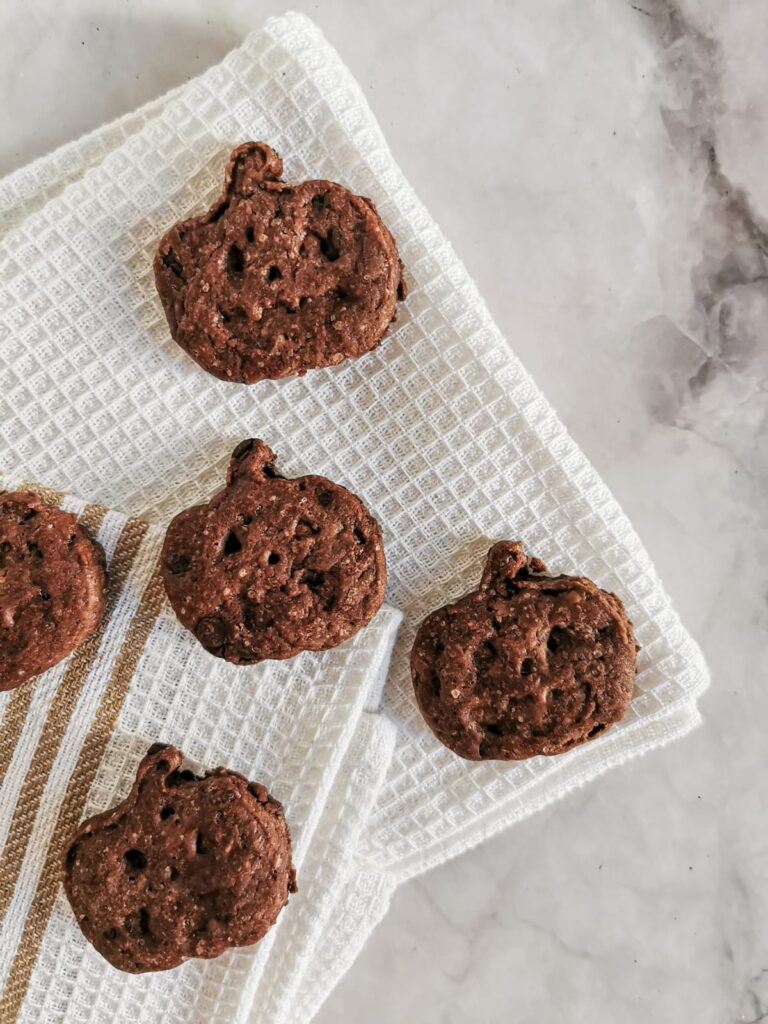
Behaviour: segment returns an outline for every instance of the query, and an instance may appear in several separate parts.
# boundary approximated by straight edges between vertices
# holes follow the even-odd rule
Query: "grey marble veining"
[[[753,1024],[768,1017],[768,658],[765,645],[768,620],[768,174],[768,6],[760,0],[546,0],[392,0],[388,2],[294,3],[318,21],[362,84],[399,161],[467,264],[506,336],[635,522],[688,626],[701,642],[713,671],[713,686],[703,700],[704,726],[687,739],[620,770],[470,853],[401,888],[389,915],[317,1019],[322,1023],[418,1021],[422,1024],[587,1024]],[[219,58],[263,18],[284,8],[276,2],[180,0],[95,3],[91,0],[8,0],[0,9],[0,172],[4,172],[179,83]]]

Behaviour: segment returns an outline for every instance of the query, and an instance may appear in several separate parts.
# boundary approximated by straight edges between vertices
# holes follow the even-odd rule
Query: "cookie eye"
[[[301,582],[303,583],[312,591],[316,593],[320,591],[325,579],[324,573],[314,570],[309,570],[304,573]]]
[[[222,553],[225,555],[232,555],[238,552],[242,549],[242,544],[234,530],[231,530],[225,537],[222,548]]]
[[[280,561],[280,555],[276,552],[271,552],[269,555],[267,560],[269,565],[277,565]]]
[[[159,815],[162,820],[166,820],[176,813],[174,807],[170,805],[165,805],[161,810]]]
[[[547,647],[549,651],[554,652],[558,650],[563,644],[567,635],[566,631],[562,627],[555,626],[550,632],[547,642]]]
[[[312,197],[311,203],[314,213],[322,213],[325,209],[327,204],[325,195],[317,194]]]
[[[131,914],[124,919],[124,926],[129,935],[136,936],[137,934],[146,935],[150,934],[150,923],[149,912],[145,907],[141,907],[138,913]]]
[[[319,490],[316,495],[317,500],[320,505],[324,507],[329,507],[333,501],[333,493],[327,490]]]
[[[227,272],[231,280],[236,284],[241,284],[245,267],[245,258],[243,252],[236,244],[232,244],[229,249],[227,255]]]
[[[331,229],[325,237],[319,237],[319,245],[320,251],[324,258],[330,262],[335,262],[340,257],[340,251],[335,239],[333,229]]]
[[[176,277],[183,279],[183,267],[178,257],[173,249],[169,248],[168,252],[162,256],[162,262]]]
[[[267,269],[266,276],[267,281],[271,282],[282,278],[282,274],[278,266],[272,265]]]
[[[522,661],[520,671],[520,675],[525,676],[529,675],[533,672],[534,664],[533,659],[527,658]]]
[[[130,849],[124,854],[123,859],[124,865],[127,871],[132,872],[143,870],[146,866],[147,862],[146,856],[143,852],[136,849]]]
[[[313,535],[318,533],[319,529],[306,519],[302,518],[298,520],[294,533],[295,538],[301,538]]]

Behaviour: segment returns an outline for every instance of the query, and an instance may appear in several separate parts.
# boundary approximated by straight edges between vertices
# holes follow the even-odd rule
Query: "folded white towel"
[[[357,84],[315,27],[301,16],[273,19],[216,67],[169,96],[0,182],[0,214],[9,227],[0,246],[0,459],[13,471],[161,521],[215,487],[230,447],[245,435],[263,436],[288,472],[322,472],[359,493],[383,524],[390,574],[389,600],[406,615],[389,672],[383,712],[397,733],[394,759],[366,829],[353,822],[343,862],[350,874],[313,923],[276,936],[257,956],[274,963],[274,970],[254,969],[254,1019],[306,1021],[353,958],[400,880],[451,856],[630,757],[682,735],[699,720],[695,701],[708,681],[700,652],[681,625],[627,519],[501,337],[465,270],[399,171]],[[411,291],[397,324],[376,352],[340,367],[247,388],[210,379],[171,342],[152,280],[151,257],[160,235],[178,218],[204,208],[218,192],[227,152],[249,137],[265,139],[283,155],[286,180],[325,176],[373,198],[398,242]],[[583,573],[622,596],[641,644],[637,691],[626,721],[592,743],[561,757],[514,764],[467,764],[440,747],[418,716],[407,672],[408,650],[421,615],[474,586],[488,543],[498,538],[519,538],[555,571]],[[180,1002],[171,1020],[196,1019]],[[233,1018],[224,994],[220,1019]]]

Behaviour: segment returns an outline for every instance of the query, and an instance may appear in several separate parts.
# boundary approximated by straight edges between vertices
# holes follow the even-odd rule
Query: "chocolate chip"
[[[166,561],[166,564],[170,572],[176,575],[186,573],[189,569],[191,564],[188,556],[181,554],[176,554]]]
[[[216,615],[210,615],[202,618],[198,621],[195,631],[197,637],[204,647],[215,649],[220,648],[225,642],[227,638],[227,629],[226,624],[220,616]]]

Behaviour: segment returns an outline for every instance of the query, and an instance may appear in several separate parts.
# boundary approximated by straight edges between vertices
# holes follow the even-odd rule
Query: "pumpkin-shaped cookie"
[[[237,664],[250,664],[266,659],[285,659],[305,650],[321,650],[338,645],[368,623],[382,603],[387,579],[381,529],[357,495],[319,475],[287,479],[276,474],[274,453],[260,440],[247,440],[236,448],[228,466],[227,486],[206,504],[193,507],[177,515],[168,527],[161,558],[166,591],[176,615],[209,652]]]
[[[0,690],[11,689],[50,668],[68,655],[96,629],[105,606],[105,562],[103,550],[78,523],[74,515],[51,506],[31,492],[0,492]]]
[[[546,567],[539,559],[526,557],[520,542],[500,542],[490,548],[479,589],[429,615],[419,626],[411,654],[411,668],[416,697],[424,718],[439,740],[460,756],[473,760],[496,759],[509,760],[561,753],[596,736],[623,717],[633,692],[637,648],[630,622],[620,600],[584,577],[546,576]]]
[[[296,888],[289,831],[280,805],[264,787],[221,767],[201,777],[181,768],[183,756],[175,747],[156,744],[138,766],[136,780],[127,798],[115,807],[84,822],[66,844],[64,855],[64,887],[78,923],[88,941],[116,968],[133,973],[167,970],[190,958],[213,958],[232,947],[254,944],[265,935]]]
[[[223,195],[208,212],[174,225],[161,240],[154,264],[156,282],[173,338],[202,367],[223,380],[248,383],[300,373],[362,355],[377,346],[394,316],[397,299],[405,296],[401,265],[393,239],[370,201],[333,182],[317,179],[290,185],[280,180],[282,160],[265,142],[247,142],[234,150],[227,165]]]

